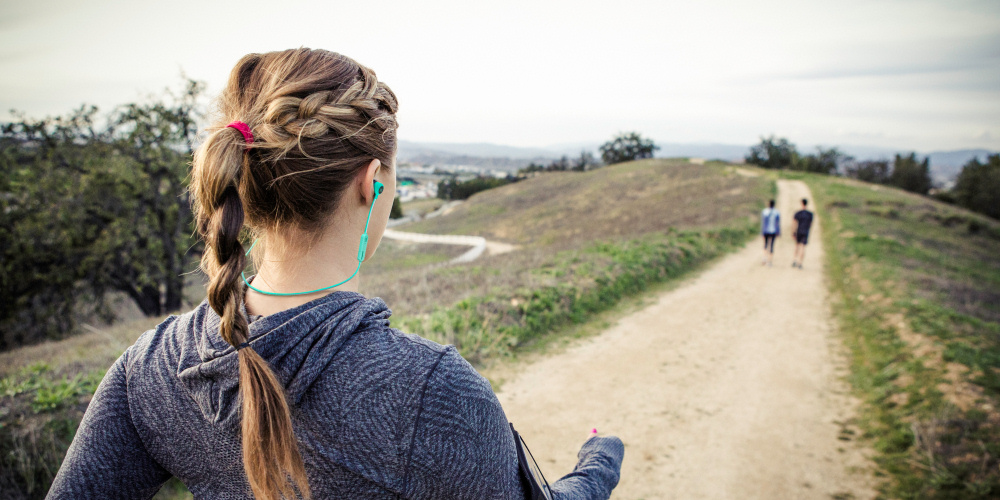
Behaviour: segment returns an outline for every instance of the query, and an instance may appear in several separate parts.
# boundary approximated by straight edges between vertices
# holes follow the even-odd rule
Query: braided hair
[[[242,452],[247,479],[256,499],[272,500],[295,497],[310,498],[309,484],[293,430],[291,413],[282,385],[269,366],[251,347],[241,348],[249,339],[249,325],[241,310],[243,290],[240,275],[247,263],[240,235],[243,230],[260,237],[279,227],[292,227],[318,237],[351,180],[375,158],[387,167],[393,164],[396,148],[396,97],[389,87],[378,81],[374,72],[349,58],[331,51],[299,49],[244,56],[231,72],[228,83],[218,99],[217,119],[193,157],[191,180],[192,201],[197,230],[205,244],[201,265],[208,278],[208,303],[221,318],[219,336],[238,349]],[[253,132],[254,141],[248,144],[239,130],[225,125],[237,120],[245,122]]]

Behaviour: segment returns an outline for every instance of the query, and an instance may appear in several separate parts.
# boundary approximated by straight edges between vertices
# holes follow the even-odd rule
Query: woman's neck
[[[330,225],[323,233],[322,237],[309,245],[290,243],[265,246],[258,271],[251,284],[259,290],[278,293],[294,293],[320,289],[344,281],[358,270],[357,252],[362,229],[355,230],[356,221],[342,220]],[[345,283],[317,293],[287,296],[271,296],[248,289],[245,298],[248,313],[266,316],[307,303],[336,291],[358,291],[358,276],[356,275]],[[302,236],[286,235],[271,235],[272,240],[280,238],[279,242],[305,241]]]

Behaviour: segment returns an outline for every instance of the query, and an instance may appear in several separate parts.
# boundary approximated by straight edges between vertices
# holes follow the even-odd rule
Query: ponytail
[[[240,398],[242,402],[242,451],[245,471],[254,495],[263,500],[311,496],[309,486],[292,425],[291,414],[282,386],[266,362],[247,343],[249,328],[245,316],[240,313],[243,286],[240,277],[246,258],[238,237],[244,226],[266,238],[274,228],[294,228],[308,234],[319,235],[349,185],[374,157],[387,167],[395,164],[398,101],[394,93],[368,68],[347,57],[329,51],[300,48],[285,51],[246,55],[236,64],[218,100],[219,121],[196,153],[192,168],[191,186],[197,230],[206,243],[201,265],[209,277],[208,302],[221,318],[219,333],[224,340],[238,349]],[[239,129],[223,125],[233,120],[245,122]]]
[[[238,236],[244,225],[244,207],[241,199],[240,184],[247,161],[246,142],[238,130],[227,127],[215,131],[195,153],[191,185],[197,229],[206,244],[202,259],[202,268],[210,278],[208,286],[208,303],[221,318],[219,332],[221,337],[236,348],[239,362],[239,391],[242,409],[241,420],[242,455],[246,476],[255,497],[264,500],[295,498],[297,491],[305,499],[311,498],[308,481],[293,429],[290,410],[283,387],[265,360],[246,344],[249,338],[249,328],[246,317],[240,313],[242,299],[240,277],[247,260]]]

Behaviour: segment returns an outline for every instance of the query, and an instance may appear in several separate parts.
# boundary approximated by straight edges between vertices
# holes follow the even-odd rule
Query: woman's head
[[[319,230],[336,205],[345,186],[375,158],[385,167],[392,168],[396,147],[396,96],[385,84],[378,82],[373,71],[342,55],[322,50],[297,49],[280,52],[247,55],[237,63],[218,102],[219,120],[209,129],[210,135],[196,155],[193,183],[198,205],[206,207],[218,202],[219,191],[230,185],[236,186],[244,206],[246,226],[257,233],[291,225],[309,231]],[[254,136],[254,142],[248,148],[241,132],[225,125],[237,120],[247,123]]]
[[[376,168],[394,169],[397,100],[392,90],[377,80],[374,72],[349,58],[329,51],[304,49],[248,55],[239,60],[218,100],[217,117],[204,143],[196,151],[192,169],[191,190],[197,230],[206,243],[201,265],[209,277],[208,302],[221,318],[220,335],[235,347],[247,341],[250,329],[240,310],[242,299],[241,273],[246,263],[239,236],[245,226],[255,236],[294,234],[317,238],[329,223],[349,186]],[[280,384],[264,360],[250,348],[238,349],[243,417],[242,431],[244,467],[256,498],[293,497],[293,486],[308,498],[308,484],[291,425],[290,413]],[[226,126],[235,121],[245,122],[254,138],[250,144],[238,128]]]

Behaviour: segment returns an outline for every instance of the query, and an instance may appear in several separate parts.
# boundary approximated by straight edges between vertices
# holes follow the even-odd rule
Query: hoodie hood
[[[380,298],[368,299],[356,292],[337,291],[302,305],[258,319],[249,324],[249,346],[267,362],[285,388],[290,405],[296,405],[352,335],[374,328],[388,328],[391,312]],[[187,345],[179,361],[177,375],[209,421],[226,427],[238,425],[240,416],[238,357],[235,348],[223,340],[219,334],[220,317],[204,300],[188,317],[189,322],[180,321],[178,327],[190,329],[192,336],[187,340],[195,345]]]

